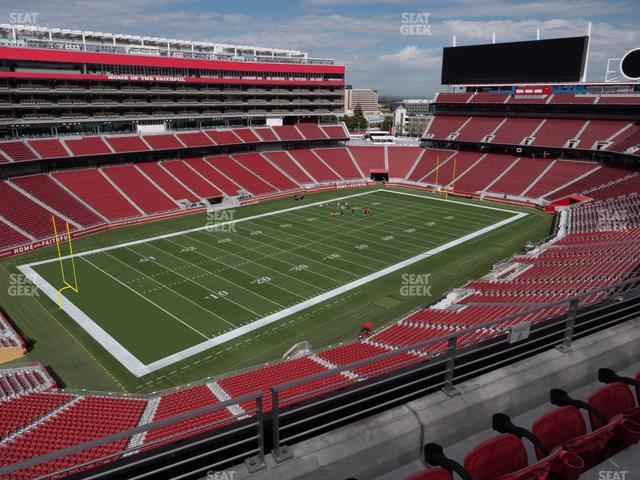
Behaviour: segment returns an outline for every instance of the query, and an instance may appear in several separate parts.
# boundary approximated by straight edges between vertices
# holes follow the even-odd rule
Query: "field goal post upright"
[[[67,280],[67,276],[61,250],[61,239],[57,229],[56,217],[52,215],[51,219],[53,227],[55,241],[63,286],[58,290],[57,297],[57,302],[60,308],[62,308],[62,292],[69,289],[76,293],[79,292],[78,278],[75,263],[75,258],[73,253],[72,238],[69,222],[65,222],[66,226],[66,241],[67,239],[69,253],[68,258],[70,259],[73,283],[71,283]]]

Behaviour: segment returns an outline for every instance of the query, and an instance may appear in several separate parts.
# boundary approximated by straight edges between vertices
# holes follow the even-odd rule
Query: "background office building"
[[[371,89],[355,89],[348,85],[345,87],[345,111],[353,111],[359,104],[362,109],[364,115],[376,115],[379,113],[378,94],[377,90]]]

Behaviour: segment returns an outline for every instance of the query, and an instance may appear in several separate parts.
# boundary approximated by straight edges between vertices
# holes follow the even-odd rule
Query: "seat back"
[[[599,411],[606,417],[610,419],[616,415],[625,413],[637,406],[631,390],[626,384],[619,382],[615,382],[604,386],[594,392],[588,399],[588,403]],[[603,426],[598,418],[590,413],[590,420],[593,431]]]
[[[441,467],[436,467],[438,468],[433,468],[416,473],[405,478],[405,480],[453,480],[452,475]]]
[[[636,400],[638,405],[640,406],[640,387],[638,386],[636,386]],[[638,382],[640,382],[640,370],[636,375],[635,377]]]
[[[570,406],[565,406],[554,409],[537,419],[532,426],[532,432],[544,445],[549,452],[556,447],[563,445],[576,438],[585,435],[587,430],[584,419],[580,411],[576,407]],[[545,455],[536,448],[536,455],[538,459],[542,459]]]
[[[464,467],[474,480],[494,480],[499,477],[512,473],[527,467],[528,463],[527,453],[524,446],[519,438],[510,434],[504,434],[492,438],[484,442],[477,446],[466,455],[464,462]]]

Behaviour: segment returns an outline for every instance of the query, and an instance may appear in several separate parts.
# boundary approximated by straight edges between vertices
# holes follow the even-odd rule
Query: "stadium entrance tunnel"
[[[388,182],[389,180],[389,174],[388,170],[371,170],[370,173],[370,177],[373,181],[378,182]]]

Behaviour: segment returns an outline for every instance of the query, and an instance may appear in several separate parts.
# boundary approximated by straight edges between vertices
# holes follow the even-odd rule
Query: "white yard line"
[[[210,248],[214,248],[226,254],[224,257],[229,256],[234,256],[239,258],[244,261],[239,265],[251,264],[270,270],[278,274],[289,278],[297,282],[303,283],[314,288],[314,289],[323,291],[318,287],[286,273],[258,262],[257,260],[248,260],[244,258],[238,253],[232,253],[214,245],[210,245],[192,236],[185,235],[186,238],[197,242]],[[271,284],[300,298],[305,298],[298,294],[275,284]],[[219,263],[219,260],[202,253],[203,256]],[[262,258],[273,258],[270,256],[263,256]],[[242,252],[243,253],[249,250],[243,249]],[[238,264],[233,267],[228,268],[236,268]]]
[[[511,223],[519,220],[529,214],[511,210],[431,197],[405,192],[378,189],[367,192],[331,199],[331,202],[379,192],[384,192],[421,198],[430,201],[447,202],[466,206],[510,213],[515,215],[508,218],[373,273],[308,299],[295,305],[266,316],[210,339],[165,310],[158,306],[157,307],[207,339],[199,344],[145,365],[65,297],[62,296],[63,310],[82,327],[97,341],[113,354],[115,358],[137,377],[143,376],[216,346],[241,336],[354,289],[423,260]],[[57,290],[33,270],[33,266],[59,261],[55,258],[19,266],[19,270],[30,279],[53,301],[57,302]],[[155,240],[170,238],[194,232],[207,230],[209,226],[205,226],[184,231],[171,233],[76,254],[78,257],[146,243]],[[222,223],[217,225],[234,224],[327,203],[323,201],[310,204],[248,217],[241,219]],[[114,280],[148,301],[151,301],[114,277],[85,259],[90,264]],[[170,252],[154,247],[173,256]]]
[[[179,273],[175,270],[161,263],[156,261],[157,263],[164,268],[181,277],[214,295],[218,293],[217,292],[208,288],[186,276]],[[259,318],[260,314],[234,301],[227,297],[219,297],[222,299],[234,304]],[[179,257],[170,253],[168,251],[149,243],[149,246],[168,255],[172,256],[182,261],[185,261]],[[232,281],[218,275],[214,275],[226,282],[233,284],[241,288],[244,288]],[[187,261],[186,262],[208,273],[206,270],[191,262]],[[141,255],[145,255],[138,252],[133,251]],[[275,302],[271,302],[276,304]]]
[[[231,269],[239,272],[247,276],[255,279],[255,277],[247,272],[237,268],[237,265],[231,265],[220,261],[215,258],[208,255],[196,249],[193,253],[195,253],[202,257],[205,257],[211,261],[216,262],[224,266],[228,269]],[[277,288],[295,296],[302,299],[305,298],[298,294],[284,287],[278,285],[274,283],[268,283],[272,287]],[[213,245],[209,245],[196,239],[191,237],[185,236],[188,239],[194,240],[208,247],[212,247],[224,252],[224,253],[228,253],[228,252]],[[276,272],[283,273],[261,264],[256,264],[263,268],[267,268]],[[183,248],[189,247],[172,241],[172,243]],[[239,254],[235,256],[237,256],[242,259]],[[283,275],[288,276],[284,272]],[[282,305],[278,304],[279,306],[283,307]]]
[[[161,311],[165,313],[184,325],[196,333],[200,335],[205,338],[210,338],[176,316],[145,296],[141,294],[124,283],[112,275],[85,258],[81,258],[86,262],[119,284],[123,286]]]
[[[181,297],[205,311],[228,324],[232,326],[232,327],[236,327],[236,325],[228,321],[214,312],[176,291],[159,281],[153,278],[146,274],[142,271],[127,263],[116,256],[108,252],[103,252],[107,255],[112,258],[121,263],[130,269],[144,276],[144,278],[148,279],[157,284],[161,286],[163,290],[168,290]],[[127,249],[133,253],[136,254],[133,250]],[[129,288],[133,290],[130,286]]]
[[[211,225],[204,226],[160,235],[100,248],[84,252],[80,252],[74,253],[73,257],[80,257],[96,253],[147,243],[156,240],[170,238],[183,235],[187,233],[210,230]],[[357,197],[383,191],[382,189],[378,189],[360,193],[309,204],[305,204],[298,206],[272,212],[265,213],[214,224],[218,228],[225,226],[280,214],[323,204],[331,201],[335,201]],[[38,261],[27,264],[30,267],[59,261],[58,257],[50,259]],[[60,258],[63,260],[70,258],[70,254]]]

